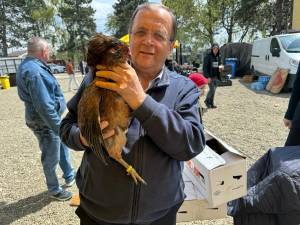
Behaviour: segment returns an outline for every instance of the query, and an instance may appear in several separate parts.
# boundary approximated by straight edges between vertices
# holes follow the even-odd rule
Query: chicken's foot
[[[116,160],[118,161],[118,162],[126,168],[126,172],[127,172],[129,176],[130,174],[132,178],[137,185],[138,181],[144,183],[142,184],[147,184],[142,177],[138,174],[134,168],[121,158]]]

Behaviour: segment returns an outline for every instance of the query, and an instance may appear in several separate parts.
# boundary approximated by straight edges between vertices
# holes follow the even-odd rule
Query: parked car
[[[56,74],[57,73],[61,73],[65,72],[65,66],[58,65],[53,63],[50,63],[46,65],[50,66],[49,67],[52,73]]]

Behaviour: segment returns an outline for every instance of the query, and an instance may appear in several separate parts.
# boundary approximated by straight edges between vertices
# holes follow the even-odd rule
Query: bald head
[[[41,60],[46,62],[49,58],[49,47],[48,43],[45,39],[38,37],[32,37],[28,42],[27,47],[28,55],[34,57],[38,58]]]
[[[146,3],[139,5],[134,11],[130,20],[129,27],[129,33],[131,33],[134,21],[138,13],[143,10],[153,10],[162,9],[168,12],[172,18],[172,32],[170,37],[170,41],[174,41],[176,37],[177,31],[177,23],[176,18],[171,9],[159,3],[147,2]]]

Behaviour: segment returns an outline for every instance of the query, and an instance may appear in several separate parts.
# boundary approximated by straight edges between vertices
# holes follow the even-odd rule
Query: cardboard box
[[[236,150],[228,145],[224,142],[216,137],[210,132],[206,130],[206,148],[198,155],[192,159],[193,165],[189,165],[189,170],[194,174],[193,178],[193,182],[197,184],[201,193],[207,200],[209,204],[209,207],[216,207],[227,202],[241,197],[247,195],[247,188],[246,157]]]
[[[221,206],[214,208],[210,208],[207,201],[204,196],[202,196],[197,185],[189,178],[193,175],[186,167],[183,172],[183,177],[185,184],[185,190],[186,198],[184,202],[178,211],[177,216],[177,222],[187,222],[191,221],[200,220],[217,219],[226,217],[227,211],[227,204],[222,204]]]
[[[244,75],[242,79],[243,82],[248,83],[252,83],[254,80],[254,76],[252,75]]]

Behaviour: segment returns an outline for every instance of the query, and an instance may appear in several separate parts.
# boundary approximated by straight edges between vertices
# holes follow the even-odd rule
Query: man
[[[287,111],[284,118],[284,125],[290,129],[290,131],[286,141],[285,146],[291,146],[300,145],[300,65],[299,63],[298,70],[296,76],[296,80],[295,80],[293,88],[288,107]]]
[[[79,63],[79,69],[83,77],[84,75],[85,77],[86,71],[86,66],[87,66],[85,61],[83,60],[82,59]]]
[[[81,221],[81,225],[143,224],[160,225],[176,225],[176,214],[185,197],[183,190],[184,186],[182,177],[183,161],[191,159],[203,150],[205,142],[202,127],[199,121],[198,104],[199,91],[191,80],[165,68],[164,63],[167,57],[172,50],[176,34],[176,19],[169,9],[159,4],[151,3],[145,3],[137,8],[133,14],[129,27],[131,60],[132,66],[126,63],[118,66],[109,71],[97,71],[96,76],[108,78],[111,81],[97,81],[97,86],[115,91],[124,99],[132,110],[132,118],[128,129],[126,147],[122,154],[124,160],[134,167],[147,183],[135,185],[130,177],[125,176],[122,166],[112,160],[108,160],[108,166],[104,165],[86,145],[85,139],[81,134],[77,124],[77,105],[84,88],[92,81],[92,73],[87,74],[78,92],[68,104],[69,112],[62,122],[61,129],[61,136],[64,142],[76,150],[85,150],[76,179],[80,194],[80,205],[76,211]],[[114,135],[115,130],[106,130],[107,121],[101,121],[100,126],[103,131],[104,138]]]
[[[77,80],[76,80],[74,71],[72,61],[71,63],[71,59],[68,59],[68,64],[67,62],[66,69],[67,73],[69,76],[68,91],[71,91],[72,90],[72,86],[73,80],[77,89],[78,89],[79,85],[77,82]]]
[[[206,56],[204,59],[203,68],[204,76],[209,79],[208,84],[209,82],[209,91],[207,94],[205,102],[207,108],[217,108],[217,107],[214,103],[214,98],[217,86],[217,82],[221,79],[220,76],[221,60],[219,52],[219,45],[216,43],[214,43],[211,48],[211,50]]]
[[[72,198],[71,192],[65,190],[60,187],[56,173],[58,163],[63,171],[63,177],[66,183],[65,187],[71,187],[75,180],[75,174],[71,164],[69,150],[61,141],[59,135],[59,128],[61,120],[61,115],[64,111],[66,107],[65,99],[58,83],[46,63],[49,58],[49,50],[48,43],[44,39],[37,37],[33,37],[28,42],[27,50],[28,55],[18,68],[17,75],[17,85],[19,97],[25,103],[25,118],[26,124],[34,133],[38,140],[41,153],[41,159],[48,189],[52,198],[63,201]]]

